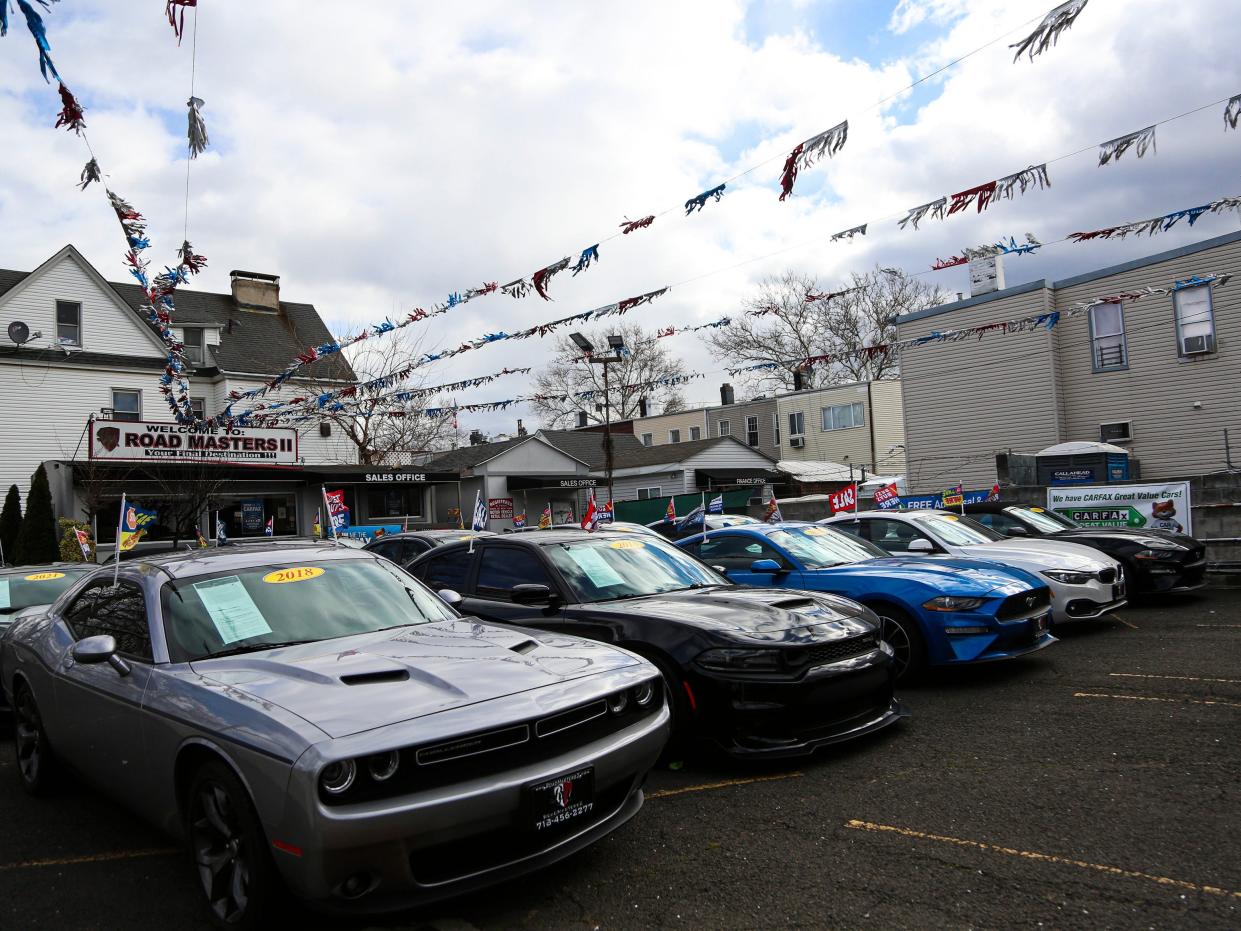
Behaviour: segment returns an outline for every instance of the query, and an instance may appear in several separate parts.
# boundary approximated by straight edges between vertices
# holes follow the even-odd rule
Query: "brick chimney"
[[[230,273],[232,296],[240,309],[255,311],[280,312],[279,286],[279,277],[275,275],[233,269]]]

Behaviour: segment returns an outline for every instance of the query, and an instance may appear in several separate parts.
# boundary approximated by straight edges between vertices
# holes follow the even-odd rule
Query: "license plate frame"
[[[1032,619],[1031,624],[1033,633],[1036,638],[1047,632],[1050,627],[1050,621],[1051,617],[1050,613],[1046,613]]]
[[[594,809],[594,765],[587,765],[550,778],[527,784],[523,788],[524,804],[524,821],[528,830],[534,833],[542,833],[564,827],[589,818]]]

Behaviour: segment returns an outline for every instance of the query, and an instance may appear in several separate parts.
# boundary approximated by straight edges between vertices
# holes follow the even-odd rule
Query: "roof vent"
[[[255,311],[280,312],[280,279],[276,275],[238,270],[231,270],[230,275],[232,296],[240,309]]]

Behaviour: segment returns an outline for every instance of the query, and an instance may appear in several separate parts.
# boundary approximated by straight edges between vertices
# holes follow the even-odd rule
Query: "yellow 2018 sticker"
[[[262,581],[271,584],[275,584],[304,581],[318,577],[325,573],[325,569],[320,567],[302,566],[298,566],[277,570],[269,573],[263,577]]]
[[[950,521],[956,521],[959,519],[958,516],[951,514],[940,515],[944,518],[943,519]]]
[[[26,581],[46,581],[64,578],[65,574],[61,572],[41,572],[25,576]]]
[[[808,527],[804,529],[805,535],[816,536],[828,535],[830,533],[826,529],[818,527]]]
[[[1046,510],[1041,507],[1031,507],[1030,510],[1037,513],[1042,513]]]
[[[619,540],[609,543],[610,547],[616,549],[635,549],[645,547],[645,542],[637,540]]]

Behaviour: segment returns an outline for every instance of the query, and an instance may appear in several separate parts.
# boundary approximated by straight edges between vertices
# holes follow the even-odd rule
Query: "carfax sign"
[[[1108,527],[1167,530],[1192,534],[1190,487],[1188,481],[1162,484],[1053,487],[1048,489],[1048,508],[1086,526],[1104,528]]]

